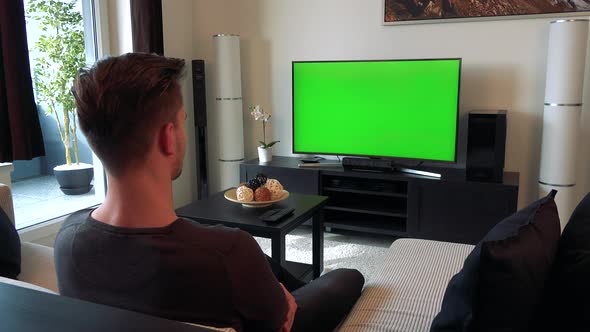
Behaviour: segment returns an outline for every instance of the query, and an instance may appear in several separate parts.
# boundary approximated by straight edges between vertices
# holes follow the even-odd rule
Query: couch
[[[394,242],[386,254],[379,270],[371,277],[355,307],[341,326],[339,331],[428,331],[430,324],[440,307],[445,288],[451,277],[461,269],[464,260],[474,246],[467,245],[414,239],[401,239]],[[53,248],[27,242],[21,243],[22,271],[17,281],[0,277],[0,281],[47,292],[58,293],[55,270],[53,263]],[[7,186],[0,184],[0,205],[14,222],[13,206],[10,190]]]
[[[590,276],[590,192],[580,201],[562,232],[555,199],[557,191],[553,189],[549,194],[499,222],[475,246],[424,240],[404,239],[395,241],[385,256],[377,273],[371,276],[361,296],[341,326],[339,331],[587,331],[590,324],[590,285],[587,280]]]
[[[347,317],[336,330],[345,332],[358,331],[409,331],[413,332],[430,331],[433,320],[441,310],[447,286],[451,280],[463,267],[467,257],[475,250],[473,245],[414,239],[397,239],[384,255],[379,268],[370,276],[361,296]],[[19,282],[0,278],[0,282],[16,283],[22,286],[49,292],[58,292],[53,261],[53,249],[47,247],[25,242],[22,246],[22,272],[19,276]],[[10,191],[7,187],[0,184],[0,201],[3,209],[8,210],[13,219]],[[590,210],[590,193],[587,198],[588,206],[585,210]],[[558,230],[559,220],[556,218],[555,224]]]
[[[371,276],[366,285],[361,296],[339,330],[343,332],[362,331],[409,331],[414,332],[429,331],[433,319],[440,310],[443,296],[450,279],[462,268],[466,257],[473,249],[473,245],[414,239],[398,239],[393,243],[384,256],[379,269]]]
[[[18,281],[14,281],[10,279],[0,277],[0,282],[10,283],[43,291],[56,293],[58,292],[57,279],[54,266],[53,253],[53,248],[29,242],[21,242],[21,272],[18,276]],[[12,197],[10,189],[7,185],[0,183],[0,206],[6,213],[14,225],[15,219]]]

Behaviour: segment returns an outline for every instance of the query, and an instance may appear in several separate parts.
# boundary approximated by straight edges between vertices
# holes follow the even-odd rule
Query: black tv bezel
[[[316,60],[292,61],[291,71],[292,85],[292,148],[291,150],[293,154],[308,154],[358,157],[379,158],[392,160],[411,161],[421,162],[426,161],[447,164],[457,164],[459,121],[460,112],[459,111],[461,84],[462,62],[462,58],[420,58],[418,59],[387,59],[365,60]],[[455,148],[453,160],[444,160],[420,158],[411,158],[392,156],[372,155],[358,154],[338,153],[314,151],[296,151],[294,141],[295,143],[295,118],[294,77],[294,65],[300,63],[315,63],[364,62],[391,62],[414,61],[434,61],[438,61],[459,60],[459,65],[458,86],[455,130]]]

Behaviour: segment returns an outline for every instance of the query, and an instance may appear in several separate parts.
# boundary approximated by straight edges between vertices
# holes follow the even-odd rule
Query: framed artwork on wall
[[[559,17],[590,15],[590,0],[383,0],[383,25],[403,24],[436,23],[459,21],[510,19],[550,16]]]

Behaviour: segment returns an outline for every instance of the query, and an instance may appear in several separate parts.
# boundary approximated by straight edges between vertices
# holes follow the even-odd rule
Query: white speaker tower
[[[220,189],[225,189],[239,184],[239,165],[244,159],[243,116],[243,111],[241,81],[240,44],[239,36],[231,34],[219,34],[213,36],[216,63],[214,67],[215,77],[215,103],[216,135],[218,150]]]
[[[556,201],[563,229],[569,219],[577,201],[576,188],[576,172],[579,125],[581,118],[586,53],[589,23],[587,19],[569,19],[551,22],[549,35],[546,82],[543,122],[543,130],[539,184],[541,197],[545,195],[552,189],[558,190]]]

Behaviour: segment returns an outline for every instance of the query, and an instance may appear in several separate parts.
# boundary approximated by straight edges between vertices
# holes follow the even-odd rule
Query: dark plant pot
[[[77,195],[84,194],[90,191],[92,187],[90,184],[93,178],[93,174],[94,170],[92,165],[82,163],[79,165],[72,165],[74,168],[68,168],[64,165],[61,165],[54,168],[54,174],[58,182],[63,193],[67,195]]]

